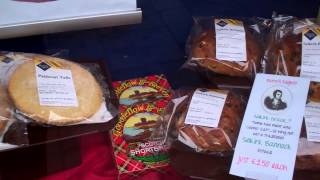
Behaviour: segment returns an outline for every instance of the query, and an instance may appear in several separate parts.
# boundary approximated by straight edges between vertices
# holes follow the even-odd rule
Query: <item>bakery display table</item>
[[[196,2],[191,0],[138,0],[138,6],[143,12],[142,24],[68,32],[0,40],[0,50],[48,54],[53,52],[63,51],[67,52],[66,58],[72,60],[85,59],[96,60],[105,69],[109,69],[109,73],[105,76],[111,77],[110,81],[125,80],[155,74],[165,74],[173,88],[208,85],[208,81],[196,72],[186,69],[180,69],[186,60],[185,51],[185,43],[191,28],[193,16],[208,16],[249,17],[253,16],[270,17],[274,11],[299,17],[316,17],[319,4],[319,0],[303,1],[296,0],[266,1],[260,1],[238,0],[234,1],[208,0]],[[0,153],[0,179],[16,179],[20,178],[29,179],[39,178],[46,179],[114,179],[118,176],[114,163],[107,131],[112,126],[114,122],[108,124],[100,125],[83,125],[75,127],[66,127],[62,130],[57,127],[39,127],[32,124],[27,125],[30,130],[31,146],[3,152]],[[142,173],[137,179],[190,179],[179,175],[171,168],[165,173],[160,173],[155,171]],[[219,83],[216,78],[212,78],[221,86],[228,86],[228,84]],[[251,82],[244,82],[247,88]]]

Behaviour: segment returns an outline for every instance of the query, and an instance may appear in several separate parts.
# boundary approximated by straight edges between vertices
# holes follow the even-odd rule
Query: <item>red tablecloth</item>
[[[113,158],[111,146],[110,142],[108,138],[108,134],[101,133],[80,137],[80,143],[82,163],[79,166],[41,178],[41,180],[55,180],[59,179],[78,180],[112,180],[117,179],[118,175],[116,168],[113,162]],[[121,179],[158,180],[183,180],[188,179],[177,174],[169,167],[164,170],[165,173],[161,173],[156,171],[147,171],[136,177],[132,176],[128,177],[122,177]]]

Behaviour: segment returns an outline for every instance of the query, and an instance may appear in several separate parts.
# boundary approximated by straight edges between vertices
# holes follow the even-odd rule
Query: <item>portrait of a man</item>
[[[273,96],[272,98],[268,96],[264,99],[264,103],[267,108],[271,110],[283,110],[287,108],[287,103],[282,100],[282,96],[283,92],[281,90],[277,89],[278,90],[273,91]]]

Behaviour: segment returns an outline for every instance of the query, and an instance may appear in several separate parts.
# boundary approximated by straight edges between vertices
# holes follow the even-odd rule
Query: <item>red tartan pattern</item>
[[[128,148],[128,144],[120,137],[117,137],[113,136],[114,144],[114,152],[116,159],[117,168],[118,168],[120,173],[124,173],[136,171],[140,171],[145,169],[146,168],[145,164],[133,159],[130,157],[128,157],[126,150]]]
[[[165,108],[171,98],[170,90],[170,86],[164,75],[154,75],[141,78],[124,81],[119,81],[113,82],[113,86],[117,92],[118,99],[120,97],[122,92],[131,87],[138,86],[143,82],[143,86],[148,87],[151,83],[155,83],[159,86],[158,88],[169,92],[169,96],[161,98],[151,102],[133,105],[130,106],[120,105],[119,109],[120,115],[119,117],[125,118],[127,120],[132,116],[138,113],[148,112],[158,114]],[[137,160],[130,156],[129,151],[129,145],[122,136],[125,122],[119,125],[121,127],[121,131],[118,129],[117,133],[114,133],[115,129],[112,132],[111,136],[116,165],[119,171],[120,176],[130,176],[134,177],[143,174],[147,169],[151,169],[156,168],[155,171],[161,171],[162,168],[167,166],[169,162],[156,162],[149,165],[143,161]],[[134,113],[129,115],[127,114],[130,109],[137,108],[139,112]],[[142,158],[149,155],[157,155],[153,152],[147,152],[142,154]],[[143,141],[137,143],[137,147]],[[131,146],[134,143],[130,143]],[[134,157],[140,157],[138,155]]]
[[[153,75],[151,76],[146,76],[148,77],[134,79],[122,81],[117,81],[112,83],[113,86],[116,92],[117,97],[120,98],[120,97],[122,93],[123,92],[128,89],[135,86],[140,86],[142,85],[138,82],[143,82],[143,85],[141,86],[152,87],[151,85],[152,83],[156,83],[162,90],[170,91],[171,88],[169,84],[164,75]],[[170,100],[171,98],[171,94],[168,95],[170,96],[166,96],[160,91],[158,92],[161,94],[162,94],[164,99]],[[120,87],[123,85],[125,84],[127,85],[123,88]],[[126,105],[121,105],[124,106]],[[157,90],[159,90],[158,88]]]

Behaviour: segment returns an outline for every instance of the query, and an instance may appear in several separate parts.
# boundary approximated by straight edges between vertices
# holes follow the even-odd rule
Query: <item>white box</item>
[[[57,0],[41,2],[30,2],[36,0],[23,0],[19,1],[11,0],[0,0],[0,39],[33,35],[74,30],[87,29],[112,26],[140,23],[142,18],[142,11],[136,7],[136,0]]]

